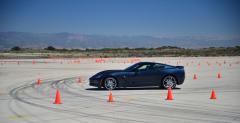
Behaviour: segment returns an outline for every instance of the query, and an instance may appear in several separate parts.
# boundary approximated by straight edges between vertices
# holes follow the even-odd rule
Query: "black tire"
[[[175,77],[171,75],[168,75],[164,77],[161,82],[160,87],[164,89],[168,89],[169,87],[169,85],[172,89],[176,87],[177,81],[176,77]]]
[[[114,90],[117,86],[117,80],[115,78],[111,77],[108,77],[104,79],[104,85],[103,85],[105,89],[110,90]]]

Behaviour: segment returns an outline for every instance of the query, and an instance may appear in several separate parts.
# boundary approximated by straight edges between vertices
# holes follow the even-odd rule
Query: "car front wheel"
[[[104,82],[104,87],[108,90],[114,90],[117,86],[117,80],[116,79],[112,77],[109,77],[105,79]]]
[[[176,86],[177,81],[175,77],[171,75],[167,75],[169,76],[165,76],[162,81],[161,83],[161,87],[165,88],[163,89],[168,89],[169,87],[173,88],[177,87]]]

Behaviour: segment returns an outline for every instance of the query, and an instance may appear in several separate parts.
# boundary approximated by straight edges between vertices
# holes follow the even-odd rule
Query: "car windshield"
[[[130,66],[125,69],[125,71],[131,71],[138,67],[139,67],[140,64],[138,63],[135,64]]]

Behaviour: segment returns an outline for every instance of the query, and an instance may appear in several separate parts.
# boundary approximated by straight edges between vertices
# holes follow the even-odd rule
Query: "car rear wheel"
[[[166,89],[170,87],[173,88],[177,87],[176,86],[177,81],[175,77],[171,75],[167,75],[169,76],[165,76],[162,81],[161,84],[161,88],[162,86],[165,90]]]
[[[104,88],[108,90],[114,90],[117,86],[117,80],[116,79],[112,77],[109,77],[105,79],[104,82]]]

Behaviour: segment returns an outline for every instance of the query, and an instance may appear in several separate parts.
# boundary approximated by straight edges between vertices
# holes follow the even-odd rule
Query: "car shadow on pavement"
[[[114,91],[129,90],[168,90],[166,89],[165,89],[157,87],[129,87],[127,88],[118,88],[114,89]],[[109,91],[103,88],[99,89],[100,88],[87,88],[84,90],[95,91]],[[182,89],[177,87],[172,90],[178,90]]]

